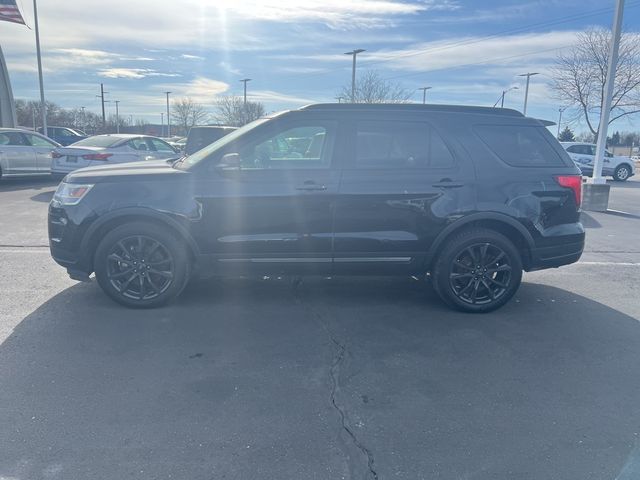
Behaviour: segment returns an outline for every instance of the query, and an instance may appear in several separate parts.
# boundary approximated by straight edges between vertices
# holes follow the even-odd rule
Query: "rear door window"
[[[161,140],[153,138],[149,138],[148,140],[151,144],[152,145],[154,150],[159,152],[174,153],[175,153],[174,149],[168,144],[166,143]]]
[[[32,145],[36,147],[47,147],[54,148],[58,145],[46,139],[36,135],[30,134],[26,134],[27,137]]]
[[[17,146],[29,146],[29,143],[26,138],[22,133],[18,132],[3,132],[0,136],[0,145]]]
[[[476,125],[475,130],[477,134],[493,153],[506,164],[517,167],[534,167],[565,166],[564,161],[554,149],[547,139],[546,134],[550,135],[544,127],[511,125]]]
[[[428,168],[446,168],[454,165],[454,159],[450,151],[441,137],[429,124],[422,122],[398,121],[359,121],[356,126],[356,138],[355,167],[366,169],[405,169]]]
[[[144,138],[134,138],[128,142],[128,145],[132,148],[139,151],[149,151],[149,148]]]

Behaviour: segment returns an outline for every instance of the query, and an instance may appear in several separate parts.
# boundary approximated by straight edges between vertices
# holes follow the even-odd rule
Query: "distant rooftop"
[[[476,106],[436,104],[411,104],[395,103],[375,104],[353,103],[324,103],[320,104],[312,104],[300,108],[300,110],[362,110],[366,111],[373,110],[387,110],[420,111],[443,112],[458,112],[487,114],[523,117],[522,113],[516,110],[511,109]]]

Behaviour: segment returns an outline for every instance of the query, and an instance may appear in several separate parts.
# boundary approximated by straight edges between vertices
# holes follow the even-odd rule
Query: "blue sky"
[[[144,0],[84,0],[80,2],[38,0],[47,98],[65,107],[82,107],[99,112],[99,83],[104,82],[108,100],[120,100],[121,115],[159,122],[164,106],[164,91],[171,90],[174,97],[190,96],[213,112],[217,95],[241,94],[241,77],[253,78],[248,86],[249,98],[264,102],[268,111],[291,108],[313,102],[332,101],[342,85],[350,83],[350,58],[342,53],[359,47],[368,50],[358,57],[358,71],[371,69],[411,90],[429,85],[428,102],[493,105],[503,89],[520,86],[507,94],[505,106],[522,109],[525,82],[516,75],[529,71],[542,73],[531,80],[528,115],[557,120],[559,105],[547,87],[549,69],[558,52],[573,45],[576,33],[594,25],[611,28],[614,0],[511,1],[501,0],[183,0],[164,1]],[[5,54],[16,98],[37,99],[38,93],[33,31],[22,26],[1,22],[0,42]],[[636,33],[640,26],[640,0],[627,0],[624,23],[627,31]],[[34,25],[30,0],[18,0],[28,25]],[[613,129],[635,129],[638,117],[613,124]],[[415,101],[421,101],[421,93],[416,90]]]

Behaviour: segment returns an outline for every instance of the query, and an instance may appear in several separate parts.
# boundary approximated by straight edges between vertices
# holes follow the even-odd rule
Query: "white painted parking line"
[[[593,265],[597,266],[600,265],[607,266],[611,265],[634,266],[640,266],[640,262],[614,262],[592,261],[585,261],[583,262],[582,261],[575,263],[578,265]]]

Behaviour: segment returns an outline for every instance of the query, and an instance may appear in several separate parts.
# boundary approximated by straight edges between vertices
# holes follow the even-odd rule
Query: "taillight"
[[[577,207],[580,207],[581,203],[582,175],[560,175],[555,177],[556,180],[560,186],[566,187],[571,189],[574,194]]]
[[[82,158],[88,160],[96,160],[105,161],[114,154],[104,153],[98,153],[96,154],[90,154],[82,155]]]
[[[64,155],[60,153],[53,151],[51,153],[51,157],[55,159],[63,157]]]

